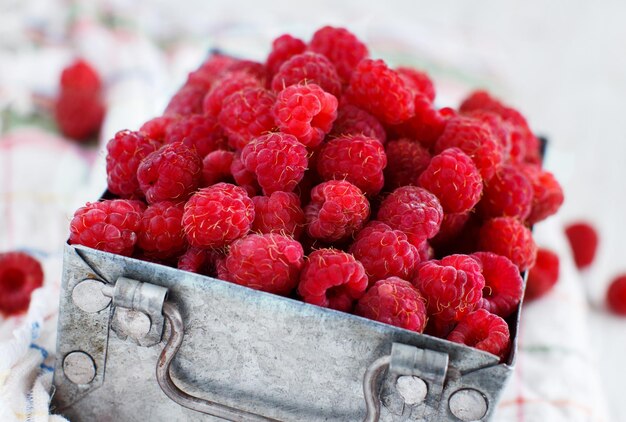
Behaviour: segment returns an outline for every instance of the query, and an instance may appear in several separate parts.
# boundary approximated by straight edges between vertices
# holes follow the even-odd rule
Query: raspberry
[[[143,124],[140,129],[139,132],[145,136],[157,142],[161,145],[165,142],[166,134],[169,126],[179,119],[171,116],[159,116],[148,121]]]
[[[208,87],[190,84],[187,84],[182,87],[177,92],[171,99],[164,112],[164,116],[182,116],[202,113],[202,103]]]
[[[533,266],[537,252],[537,247],[532,237],[531,231],[518,220],[511,217],[499,217],[486,221],[480,229],[479,238],[479,248],[483,251],[489,251],[507,257],[518,267],[521,272]]]
[[[270,133],[251,140],[242,150],[241,159],[246,169],[256,175],[256,179],[266,195],[279,191],[291,192],[303,177],[308,163],[306,147],[302,144],[292,135],[281,133]]]
[[[489,128],[478,120],[463,116],[458,116],[449,119],[443,132],[435,144],[434,149],[435,153],[439,153],[446,149],[455,147],[460,149],[471,158],[482,176],[483,180],[487,181],[492,178],[502,163],[502,151],[501,146],[493,135]]]
[[[145,206],[141,201],[116,199],[92,203],[88,203],[76,211],[70,223],[70,244],[77,244],[120,255],[131,256],[138,238],[141,223],[141,219]]]
[[[372,221],[358,233],[349,251],[362,263],[371,284],[378,280],[394,276],[404,279],[408,279],[412,276],[415,265],[421,261],[418,249],[407,240],[407,235],[398,230],[394,230],[386,224],[378,221]]]
[[[219,77],[238,61],[236,58],[222,54],[212,54],[208,59],[199,66],[199,68],[189,74],[186,85],[199,87],[204,89],[205,91],[211,88],[211,87]]]
[[[419,178],[420,185],[434,194],[440,201],[444,211],[448,213],[459,213],[471,210],[478,202],[482,193],[483,183],[479,172],[469,156],[457,148],[449,148],[432,158],[428,166],[423,172]]]
[[[286,88],[279,93],[273,109],[273,113],[276,123],[282,132],[294,135],[298,140],[309,148],[313,148],[320,144],[325,136],[331,129],[337,114],[337,99],[332,95],[324,91],[317,84],[309,84],[305,85],[293,85]]]
[[[359,108],[348,104],[339,106],[337,118],[334,123],[331,135],[337,136],[356,135],[362,135],[371,138],[378,139],[383,145],[386,141],[386,133],[384,128],[380,122],[373,116],[367,112]]]
[[[183,203],[176,203],[168,201],[163,201],[147,207],[142,216],[140,230],[138,234],[138,246],[149,256],[161,259],[172,258],[179,255],[185,250],[187,243],[182,229]]]
[[[72,90],[70,91],[61,91],[60,95],[57,99],[55,105],[55,116],[56,122],[64,136],[81,141],[85,140],[98,133],[102,125],[105,112],[105,107],[99,92]]]
[[[497,114],[493,112],[484,110],[474,110],[463,114],[466,116],[478,120],[484,125],[488,127],[494,137],[501,146],[502,152],[503,162],[507,162],[509,158],[511,147],[511,138],[510,125],[506,122]]]
[[[350,80],[346,95],[349,102],[369,112],[386,124],[397,124],[407,120],[415,114],[414,97],[411,90],[407,87],[401,77],[381,60],[365,59],[359,63]]]
[[[217,261],[223,257],[218,251],[211,249],[206,249],[190,247],[179,258],[177,264],[177,269],[210,276],[216,276],[216,269]]]
[[[614,313],[622,316],[626,316],[626,275],[620,275],[613,280],[610,285],[607,291],[606,298],[607,303],[610,310]]]
[[[431,159],[430,152],[419,143],[406,138],[400,139],[388,142],[385,146],[385,151],[387,158],[387,166],[384,172],[385,186],[387,189],[392,190],[405,185],[419,185],[419,176],[427,167]]]
[[[564,196],[562,188],[552,173],[543,170],[537,166],[533,165],[524,165],[521,168],[532,184],[534,194],[531,211],[527,219],[527,224],[532,225],[537,223],[556,213],[564,201]]]
[[[324,181],[341,179],[349,181],[360,189],[367,195],[373,196],[379,193],[384,184],[383,170],[388,163],[383,145],[376,139],[368,138],[362,135],[342,136],[331,140],[322,146],[317,162],[317,171]]]
[[[537,252],[535,264],[529,270],[525,293],[525,300],[530,301],[534,300],[544,295],[550,291],[557,282],[559,277],[559,257],[553,252],[544,248],[539,248]]]
[[[205,115],[217,117],[221,111],[223,102],[228,96],[246,88],[251,88],[260,87],[260,83],[258,79],[251,75],[245,72],[229,72],[219,78],[205,96],[203,100],[203,110]]]
[[[482,296],[482,291],[485,285],[485,280],[481,272],[480,264],[470,256],[457,254],[447,256],[440,260],[432,260],[421,263],[416,268],[412,282],[425,298],[429,315],[443,322],[459,321],[466,315],[476,308]]]
[[[236,241],[231,246],[224,264],[228,281],[255,289],[282,295],[288,295],[297,284],[300,272],[304,264],[304,255],[302,247],[298,242],[289,237],[273,233],[268,234],[251,234]]]
[[[306,45],[303,41],[288,34],[285,34],[273,40],[272,49],[266,61],[266,66],[270,80],[277,73],[281,66],[285,62],[295,55],[303,53],[306,49]]]
[[[275,95],[263,88],[246,88],[227,97],[223,102],[218,121],[223,128],[228,138],[230,146],[237,149],[243,148],[250,140],[267,132],[271,132],[275,126],[274,119],[271,112],[273,106],[275,102]]]
[[[248,60],[236,60],[233,64],[228,67],[228,71],[231,72],[238,73],[243,72],[249,75],[254,77],[259,83],[259,85],[263,87],[267,85],[267,70],[264,64],[259,62]]]
[[[282,65],[273,78],[271,85],[273,91],[279,92],[292,85],[305,84],[303,85],[315,84],[322,88],[325,92],[329,93],[336,97],[340,97],[342,90],[341,81],[333,64],[323,55],[312,52],[306,52],[292,57]]]
[[[424,331],[427,320],[425,301],[417,289],[408,282],[397,277],[391,277],[375,283],[359,301],[355,309],[355,314],[370,319],[420,333]]]
[[[533,187],[522,171],[515,167],[508,165],[504,165],[496,174],[492,179],[484,184],[483,191],[483,196],[477,207],[480,213],[485,219],[504,216],[511,217],[515,217],[523,221],[527,218],[531,210],[533,198]]]
[[[422,188],[413,186],[404,186],[396,189],[382,201],[377,215],[377,219],[394,229],[402,231],[412,238],[412,243],[415,245],[435,236],[440,228],[443,217],[443,211],[437,198],[433,194]]]
[[[36,259],[25,253],[21,252],[8,252],[0,254],[0,313],[7,315],[7,316],[14,315],[27,311],[30,303],[30,299],[32,291],[42,286],[44,276],[41,264]]]
[[[368,279],[363,265],[350,254],[334,249],[320,249],[311,253],[305,263],[301,273],[298,288],[298,293],[305,302],[346,312],[352,311],[354,301],[363,296],[368,285]]]
[[[208,116],[197,114],[185,116],[170,124],[166,133],[165,143],[174,143],[181,142],[188,147],[196,152],[201,159],[209,153],[218,149],[222,149],[226,147],[226,141],[223,133],[215,118]]]
[[[107,143],[107,148],[106,167],[108,188],[112,193],[124,198],[129,198],[133,197],[138,198],[143,197],[143,192],[141,191],[137,177],[137,170],[142,160],[150,154],[158,150],[160,146],[159,142],[153,140],[138,132],[134,132],[127,130],[116,132],[116,136]]]
[[[190,149],[182,143],[173,143],[164,146],[149,155],[142,161],[137,170],[137,178],[141,189],[145,194],[147,202],[151,204],[160,201],[169,200],[184,201],[199,187],[202,175],[202,161],[195,151]]]
[[[216,150],[206,155],[203,160],[203,168],[202,172],[203,186],[209,186],[221,182],[232,182],[231,166],[235,155],[232,151]]]
[[[60,81],[60,86],[62,90],[98,91],[103,87],[97,71],[86,61],[82,59],[78,59],[64,69],[61,74]]]
[[[448,119],[454,116],[454,110],[447,108],[437,110],[426,96],[419,94],[415,96],[413,103],[415,112],[414,116],[402,123],[391,127],[391,131],[397,134],[398,137],[405,137],[416,140],[422,144],[425,148],[431,148],[437,139],[440,137],[444,130]]]
[[[191,246],[207,248],[219,248],[227,245],[235,240],[244,236],[248,233],[254,220],[254,204],[243,188],[227,183],[219,183],[212,186],[198,190],[185,205],[183,216],[183,226],[186,237]]]
[[[477,308],[482,308],[503,318],[507,317],[513,313],[520,301],[523,294],[523,281],[518,269],[508,258],[489,252],[477,252],[470,256],[475,259],[481,264],[483,276],[485,280],[485,287],[483,288],[482,297],[479,302]]]
[[[435,91],[434,84],[426,73],[407,67],[400,67],[396,69],[396,71],[404,81],[406,85],[412,89],[415,93],[423,95],[431,102],[433,102],[435,98]]]
[[[256,174],[246,169],[242,160],[240,154],[235,154],[231,164],[230,171],[234,180],[236,184],[245,189],[250,197],[257,195],[260,190],[260,187],[256,179]]]
[[[447,340],[457,343],[466,345],[499,356],[502,360],[509,349],[510,341],[510,335],[507,323],[500,317],[490,313],[484,309],[480,309],[466,316],[452,331],[448,336]]]
[[[566,226],[565,231],[570,247],[572,251],[575,263],[578,269],[583,269],[588,267],[593,263],[598,245],[598,234],[594,227],[589,222],[580,221]]]
[[[353,34],[344,28],[337,28],[329,26],[325,26],[315,32],[309,44],[310,50],[324,55],[334,64],[340,77],[345,82],[349,81],[353,71],[360,62],[369,55],[367,47]]]
[[[304,213],[300,205],[300,199],[295,193],[287,192],[275,192],[268,196],[256,196],[252,198],[255,209],[255,218],[251,230],[262,233],[268,233],[273,232],[292,237],[298,239],[303,230],[305,221]]]
[[[347,181],[339,180],[333,180],[316,185],[311,192],[311,202],[304,208],[307,224],[307,233],[314,238],[330,242],[345,239],[362,228],[369,217],[370,210],[369,203],[360,189]]]
[[[435,237],[431,241],[434,246],[438,248],[445,245],[450,242],[454,241],[459,236],[463,230],[470,217],[470,212],[465,212],[463,213],[450,213],[444,214],[440,229]]]

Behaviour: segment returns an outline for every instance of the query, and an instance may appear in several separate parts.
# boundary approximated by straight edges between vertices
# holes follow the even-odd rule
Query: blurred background
[[[558,215],[536,227],[538,242],[558,250],[562,264],[560,283],[549,296],[527,307],[520,348],[520,367],[505,394],[497,421],[626,421],[626,405],[622,398],[626,367],[624,363],[626,320],[609,315],[604,308],[604,290],[614,276],[626,270],[623,242],[625,237],[626,185],[623,97],[626,93],[626,2],[615,0],[588,2],[584,0],[436,2],[414,1],[253,1],[159,0],[111,1],[0,0],[0,250],[25,249],[45,260],[47,283],[59,287],[62,245],[67,238],[69,220],[76,208],[99,197],[106,185],[102,147],[119,129],[137,129],[144,121],[161,114],[169,98],[212,49],[263,62],[274,38],[286,32],[306,40],[322,25],[346,26],[368,45],[372,56],[396,65],[412,65],[429,73],[435,82],[438,106],[455,106],[474,88],[485,88],[523,112],[535,132],[549,138],[546,166],[563,185],[566,200]],[[92,63],[103,79],[107,113],[98,138],[81,144],[62,137],[55,124],[51,105],[58,92],[60,72],[78,56]],[[592,222],[599,231],[601,242],[595,263],[583,273],[575,271],[562,233],[564,225],[580,218]],[[0,320],[0,340],[7,338],[21,320]],[[55,299],[49,299],[48,313],[54,316]]]

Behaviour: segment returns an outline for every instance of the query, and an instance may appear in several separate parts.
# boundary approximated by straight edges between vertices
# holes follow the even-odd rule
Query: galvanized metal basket
[[[519,310],[511,319],[512,348],[507,361],[501,364],[497,357],[479,350],[351,315],[254,290],[212,278],[80,246],[66,245],[58,330],[57,360],[54,381],[53,411],[67,416],[72,421],[199,421],[216,420],[249,421],[487,421],[492,417],[501,392],[514,366]]]

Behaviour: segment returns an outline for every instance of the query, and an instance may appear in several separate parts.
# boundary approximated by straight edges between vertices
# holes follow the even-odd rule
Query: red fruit
[[[204,89],[205,92],[210,89],[215,82],[221,75],[229,70],[234,65],[239,61],[231,56],[220,54],[213,54],[199,66],[199,68],[189,74],[186,85],[193,86]]]
[[[562,188],[552,173],[543,170],[539,167],[534,165],[524,165],[521,168],[531,182],[533,187],[533,201],[530,214],[526,222],[531,225],[543,220],[556,213],[564,201],[564,196]]]
[[[426,312],[425,301],[420,292],[408,282],[397,277],[391,277],[375,283],[359,301],[355,310],[355,314],[370,319],[420,333],[424,330],[428,318]]]
[[[25,253],[21,252],[8,252],[0,254],[0,313],[7,315],[7,316],[14,315],[27,311],[30,303],[30,299],[32,291],[42,286],[44,276],[41,264],[36,259]]]
[[[492,134],[501,146],[502,151],[503,163],[508,162],[510,157],[511,143],[511,138],[512,136],[509,123],[504,121],[499,115],[493,112],[485,110],[475,110],[462,114],[468,117],[478,120],[484,125],[489,128]]]
[[[530,301],[534,300],[544,295],[550,291],[558,281],[559,275],[559,259],[557,254],[547,249],[539,248],[534,266],[529,270],[525,293],[525,300]]]
[[[416,140],[426,148],[431,148],[444,131],[448,119],[455,115],[454,110],[447,108],[437,110],[426,95],[418,94],[414,96],[413,104],[415,112],[413,117],[398,125],[391,126],[391,131],[399,137],[404,137]]]
[[[506,318],[514,312],[522,297],[523,293],[523,281],[517,266],[511,262],[508,258],[489,252],[477,252],[470,256],[475,259],[481,264],[482,270],[482,274],[485,280],[482,297],[477,306],[501,317]]]
[[[500,317],[490,313],[484,309],[480,309],[464,317],[448,336],[447,340],[457,343],[464,344],[495,355],[503,359],[509,348],[510,342],[510,335],[508,326],[504,320]]]
[[[216,150],[206,155],[203,160],[203,168],[202,172],[203,186],[209,186],[221,182],[232,182],[231,165],[236,154],[230,151]]]
[[[277,233],[298,239],[302,232],[304,227],[305,219],[304,213],[300,205],[300,198],[295,193],[289,192],[275,192],[268,196],[254,196],[252,199],[255,209],[255,218],[251,230],[262,233]]]
[[[231,164],[230,171],[234,180],[236,184],[245,189],[250,197],[257,195],[261,189],[256,179],[255,173],[247,170],[241,158],[240,154],[235,154]]]
[[[522,271],[532,267],[535,261],[537,253],[537,247],[532,237],[531,231],[518,220],[511,217],[499,217],[486,221],[480,229],[479,240],[479,245],[480,250],[493,252],[508,258]]]
[[[287,295],[294,289],[298,282],[300,272],[304,264],[304,254],[301,244],[289,237],[273,233],[269,234],[251,234],[233,242],[230,247],[229,252],[224,263],[227,274],[226,280],[231,282],[258,290],[283,295]]]
[[[218,248],[226,246],[235,240],[246,235],[249,231],[254,220],[254,204],[243,188],[228,183],[219,183],[212,186],[198,190],[184,206],[183,225],[186,237],[191,246],[207,248]]]
[[[342,90],[341,81],[333,64],[323,55],[312,52],[304,52],[304,53],[293,56],[283,64],[273,78],[271,86],[274,91],[279,92],[283,90],[288,86],[301,84],[305,85],[316,84],[326,92],[336,97],[340,97]]]
[[[470,212],[463,213],[452,213],[444,214],[440,229],[435,237],[431,241],[435,247],[445,246],[449,243],[455,243],[455,239],[461,234],[470,217]]]
[[[82,59],[78,59],[70,65],[65,68],[62,72],[60,80],[60,86],[62,90],[100,91],[102,84],[98,72],[86,61]]]
[[[421,263],[417,266],[412,283],[425,298],[429,315],[441,321],[459,321],[466,315],[476,308],[482,296],[482,291],[485,285],[485,280],[481,272],[481,267],[479,263],[468,255],[448,255],[441,260],[432,260]]]
[[[405,185],[418,185],[420,175],[427,167],[430,162],[431,158],[430,152],[418,142],[405,138],[391,141],[385,145],[385,150],[387,158],[387,166],[384,171],[385,185],[387,189],[392,190]]]
[[[376,139],[368,138],[362,135],[344,136],[332,139],[322,146],[317,161],[317,171],[323,180],[347,180],[363,191],[366,195],[373,196],[379,193],[384,184],[383,169],[388,165],[383,145]]]
[[[247,88],[261,87],[259,80],[255,77],[246,72],[241,71],[239,72],[228,72],[215,81],[211,89],[208,91],[203,99],[203,110],[205,115],[217,117],[221,111],[224,100],[230,95]]]
[[[594,227],[588,222],[581,221],[567,225],[565,231],[567,237],[572,251],[577,268],[582,269],[589,267],[593,263],[598,245],[598,234]]]
[[[147,121],[140,128],[139,132],[145,136],[155,141],[160,145],[164,143],[169,126],[178,120],[178,117],[166,116],[160,116]]]
[[[166,145],[144,158],[137,170],[137,178],[141,189],[145,195],[147,202],[151,204],[164,200],[185,201],[199,187],[202,175],[202,161],[195,151],[190,149],[182,143],[175,143]]]
[[[148,206],[144,212],[141,221],[141,226],[138,235],[138,246],[149,256],[161,259],[173,258],[179,255],[185,250],[187,245],[182,226],[183,208],[184,204],[164,201]]]
[[[278,71],[282,64],[284,63],[292,57],[298,54],[303,53],[306,49],[306,45],[303,41],[288,34],[285,34],[273,40],[272,49],[266,61],[266,66],[270,81]]]
[[[350,254],[334,249],[321,249],[313,252],[308,256],[301,273],[298,288],[298,293],[305,302],[346,312],[352,311],[354,301],[363,296],[368,285],[368,279],[362,264]]]
[[[188,83],[179,89],[175,95],[171,99],[164,112],[164,116],[183,116],[202,113],[202,103],[208,87]]]
[[[449,148],[432,158],[428,166],[419,177],[420,186],[432,192],[441,202],[444,212],[449,213],[461,213],[471,210],[478,202],[482,193],[483,184],[480,174],[470,157],[458,148]]]
[[[116,199],[92,203],[88,203],[76,211],[70,223],[70,244],[78,244],[111,253],[128,256],[132,255],[137,241],[141,223],[141,219],[145,206],[141,201]]]
[[[77,140],[85,140],[98,133],[103,122],[105,111],[105,106],[99,94],[95,94],[90,91],[86,92],[80,91],[62,91],[55,104],[55,116],[56,122],[64,136]]]
[[[319,184],[311,190],[311,202],[304,208],[307,224],[307,233],[314,238],[329,242],[337,241],[345,239],[362,228],[369,217],[370,208],[369,203],[359,188],[346,181],[334,180]]]
[[[609,309],[614,313],[622,316],[626,316],[626,275],[620,275],[613,280],[608,288],[607,293],[606,299]]]
[[[483,218],[489,218],[505,216],[510,217],[515,217],[523,221],[527,218],[530,213],[533,200],[533,189],[532,185],[523,172],[516,167],[509,165],[504,165],[496,174],[493,178],[484,184],[483,192],[483,196],[478,205],[477,208]]]
[[[367,112],[359,108],[349,104],[339,106],[337,118],[334,123],[331,133],[335,137],[351,135],[362,135],[369,138],[377,139],[384,144],[386,140],[386,133],[384,128],[380,122],[373,116]]]
[[[166,134],[165,143],[182,143],[189,148],[195,151],[201,159],[209,153],[216,150],[225,148],[227,143],[222,130],[215,118],[209,116],[197,114],[185,116],[170,124]]]
[[[216,267],[218,260],[223,259],[223,256],[216,250],[190,247],[178,258],[177,268],[181,270],[192,272],[209,276],[216,277]]]
[[[367,47],[353,34],[344,28],[338,28],[329,26],[325,26],[315,32],[309,44],[309,50],[325,55],[333,63],[336,68],[339,75],[344,82],[348,82],[353,71],[359,63],[369,55]]]
[[[416,94],[424,95],[429,100],[433,102],[435,98],[435,91],[434,84],[426,73],[407,67],[400,67],[396,69],[396,71],[404,81],[406,85],[410,87]]]
[[[272,111],[277,125],[282,132],[293,135],[303,144],[310,148],[314,148],[321,143],[325,136],[331,129],[333,123],[337,116],[337,99],[332,95],[326,92],[316,84],[308,84],[306,85],[292,85],[280,91]]]

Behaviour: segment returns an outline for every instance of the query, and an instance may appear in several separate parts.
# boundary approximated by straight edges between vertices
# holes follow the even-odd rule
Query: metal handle
[[[235,422],[279,422],[279,421],[203,399],[190,395],[180,389],[173,381],[170,375],[170,366],[183,341],[184,331],[184,325],[180,312],[174,303],[166,301],[163,305],[162,312],[170,326],[170,335],[162,351],[156,366],[156,378],[163,392],[172,400],[180,405],[193,410]]]
[[[380,415],[380,400],[377,396],[376,385],[378,376],[384,369],[388,368],[392,357],[388,355],[379,358],[370,365],[367,369],[364,376],[363,383],[364,396],[366,405],[366,415],[363,422],[378,422]]]

